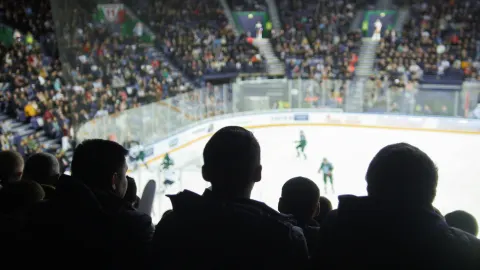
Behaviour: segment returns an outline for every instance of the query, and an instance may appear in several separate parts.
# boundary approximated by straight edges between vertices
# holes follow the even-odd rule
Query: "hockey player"
[[[147,162],[145,160],[146,157],[144,148],[141,144],[137,143],[139,144],[135,146],[130,149],[130,152],[133,153],[133,157],[135,162],[135,170],[137,169],[140,163],[141,163],[149,170]]]
[[[300,157],[300,153],[303,154],[305,160],[307,157],[304,150],[307,144],[306,138],[304,132],[302,131],[300,131],[300,140],[295,142],[297,143],[296,149],[297,153],[297,157]]]
[[[167,153],[166,153],[162,163],[161,165],[164,173],[165,181],[164,179],[164,184],[165,188],[174,184],[175,173],[172,168],[174,164],[174,161],[171,159],[169,154]]]
[[[323,172],[323,177],[325,193],[329,193],[327,191],[327,178],[330,182],[331,188],[333,193],[335,193],[334,187],[333,184],[333,173],[332,175],[333,170],[333,166],[331,162],[330,162],[325,158],[324,158],[318,172],[319,173]]]
[[[170,169],[174,164],[174,162],[170,157],[168,153],[166,153],[162,163],[161,166],[162,164],[162,170],[165,170],[163,171]]]

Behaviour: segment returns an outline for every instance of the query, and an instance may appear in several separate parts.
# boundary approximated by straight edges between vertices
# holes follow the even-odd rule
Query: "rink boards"
[[[223,127],[232,125],[241,126],[250,129],[287,126],[333,126],[359,128],[368,128],[398,130],[408,130],[432,132],[457,133],[475,135],[480,135],[480,120],[472,119],[425,117],[394,115],[358,114],[340,113],[317,112],[279,111],[275,112],[269,111],[261,113],[257,112],[253,113],[233,114],[214,117],[191,125],[178,131],[175,135],[160,141],[152,145],[146,146],[145,149],[149,154],[147,157],[149,163],[162,159],[166,153],[175,152],[210,136],[215,132]],[[181,155],[176,158],[176,164],[181,165],[189,162],[190,155]]]

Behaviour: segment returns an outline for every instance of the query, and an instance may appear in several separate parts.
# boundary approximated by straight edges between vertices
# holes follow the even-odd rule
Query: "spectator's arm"
[[[188,242],[185,238],[189,231],[185,231],[185,235],[180,235],[175,232],[179,231],[177,222],[175,222],[175,214],[172,210],[165,213],[155,229],[155,234],[152,243],[152,247],[149,260],[150,265],[150,269],[157,269],[160,267],[163,269],[195,269],[195,260],[189,261],[181,260],[182,253],[188,253],[187,257],[191,258],[191,255],[198,254],[198,251],[191,251],[196,253],[191,253],[189,249],[182,245]],[[178,229],[171,229],[175,227]]]
[[[121,258],[125,258],[116,269],[144,269],[145,265],[143,265],[147,260],[148,251],[150,248],[154,232],[154,228],[152,222],[151,217],[135,210],[132,210],[127,212],[126,222],[124,223],[126,235],[120,237],[125,237],[120,241],[123,241],[127,247],[126,249],[120,251],[122,254]]]
[[[292,241],[291,252],[290,256],[286,257],[285,265],[290,265],[289,269],[307,269],[309,264],[309,258],[308,249],[305,237],[301,228],[294,226],[291,233]]]

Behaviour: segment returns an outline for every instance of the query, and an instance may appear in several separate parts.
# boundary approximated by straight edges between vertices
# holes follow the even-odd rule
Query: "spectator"
[[[433,161],[420,149],[405,143],[386,146],[372,160],[366,174],[368,197],[357,197],[349,195],[340,196],[338,210],[331,213],[324,222],[321,231],[321,247],[314,264],[317,269],[343,269],[354,268],[365,269],[369,268],[410,269],[480,269],[480,241],[473,236],[460,230],[448,226],[443,217],[437,214],[431,204],[435,197],[438,178],[437,169]]]
[[[464,211],[459,210],[450,213],[445,216],[446,221],[449,226],[457,228],[469,233],[475,236],[477,236],[478,232],[478,225],[476,220],[475,217],[468,213]]]
[[[332,205],[329,199],[325,197],[321,196],[319,200],[320,210],[318,214],[315,218],[316,221],[321,225],[327,216],[330,211],[332,211]]]
[[[0,59],[5,60],[4,73],[1,77],[6,83],[0,92],[1,108],[5,113],[37,131],[43,129],[45,133],[41,139],[46,139],[48,151],[55,154],[60,147],[68,148],[67,139],[72,136],[71,131],[95,116],[117,113],[132,107],[156,101],[160,98],[170,97],[193,89],[167,62],[161,60],[151,44],[144,44],[140,47],[135,37],[120,35],[101,21],[92,25],[95,5],[91,6],[85,3],[78,8],[72,7],[57,12],[65,12],[64,16],[59,16],[54,24],[51,12],[50,1],[41,0],[37,1],[27,0],[16,1],[8,0],[0,0],[0,4],[4,6],[0,13],[3,22],[19,28],[18,39],[9,48],[0,44]],[[72,33],[60,36],[64,44],[71,44],[60,48],[68,61],[67,65],[72,66],[71,74],[62,75],[62,66],[57,55],[55,46],[49,45],[56,45],[54,27],[58,23],[65,24],[63,29]],[[2,149],[10,149],[14,147],[26,157],[31,154],[40,151],[40,145],[33,149],[25,142],[10,145],[1,137]],[[41,45],[32,39],[40,40]],[[25,10],[17,6],[26,6]]]
[[[24,161],[22,157],[18,152],[14,151],[0,151],[0,186],[6,186],[11,183],[20,181],[21,177],[22,177],[24,165]]]
[[[2,264],[7,265],[12,265],[8,263],[15,263],[16,267],[22,268],[24,261],[18,260],[19,258],[18,248],[21,246],[26,247],[29,246],[23,246],[25,238],[30,238],[22,230],[28,215],[36,203],[40,202],[44,197],[44,191],[38,183],[31,181],[21,181],[11,183],[0,190],[0,236],[2,240],[2,245],[11,247],[2,251]]]
[[[306,262],[308,255],[304,237],[300,229],[292,225],[290,219],[261,203],[250,199],[250,194],[255,183],[261,181],[260,146],[252,133],[240,127],[225,127],[216,132],[206,145],[203,153],[204,163],[202,174],[205,180],[211,183],[211,189],[207,189],[202,196],[186,190],[170,197],[174,210],[165,215],[156,227],[156,233],[154,238],[152,264],[159,267],[181,269],[283,269],[290,268],[301,269]],[[158,261],[160,255],[163,259]]]
[[[204,83],[203,79],[204,75],[216,75],[242,73],[259,73],[265,71],[264,62],[260,59],[258,49],[247,41],[246,35],[236,36],[232,26],[228,24],[228,21],[219,2],[211,0],[187,0],[181,3],[174,0],[159,1],[145,1],[141,3],[137,1],[131,3],[136,9],[137,16],[150,24],[150,28],[157,34],[159,45],[172,62],[188,77],[199,84]]]
[[[26,180],[34,181],[42,186],[42,187],[45,192],[45,198],[48,199],[52,198],[55,191],[55,187],[57,183],[58,179],[60,175],[60,166],[58,161],[56,157],[51,154],[47,153],[36,153],[29,157],[26,162],[24,171],[23,175],[23,179]]]
[[[44,190],[42,188],[39,184],[33,181],[21,181],[12,183],[0,191],[0,211],[4,214],[16,216],[18,219],[18,215],[23,216],[27,214],[35,204],[41,201],[45,196]]]
[[[124,202],[124,197],[127,190],[127,182],[126,175],[127,169],[126,160],[127,150],[115,142],[97,139],[85,141],[76,147],[72,162],[72,177],[64,175],[59,179],[56,188],[56,196],[49,201],[39,205],[33,216],[28,228],[33,234],[33,240],[32,247],[40,257],[46,256],[40,246],[48,242],[51,246],[46,253],[58,255],[61,261],[49,263],[49,268],[64,268],[63,260],[70,261],[75,261],[77,266],[86,267],[92,266],[109,269],[131,269],[135,267],[142,267],[150,240],[153,235],[153,228],[150,217],[134,210],[130,203]]]
[[[318,243],[319,231],[320,228],[318,223],[313,219],[319,212],[320,206],[319,202],[320,196],[320,191],[317,185],[310,179],[302,177],[296,177],[287,181],[282,188],[282,193],[279,201],[278,208],[279,212],[288,215],[293,215],[297,222],[298,226],[302,228],[307,242],[310,254],[312,254],[316,251]]]

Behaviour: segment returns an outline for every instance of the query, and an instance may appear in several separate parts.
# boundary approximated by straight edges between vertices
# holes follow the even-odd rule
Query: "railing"
[[[171,136],[182,130],[208,118],[221,115],[263,111],[268,110],[300,110],[345,111],[349,102],[358,102],[350,99],[357,97],[365,99],[364,105],[365,112],[386,113],[392,113],[408,115],[430,115],[456,117],[470,116],[468,111],[472,111],[476,106],[480,90],[477,86],[470,86],[461,91],[454,92],[438,91],[421,91],[417,86],[396,87],[377,85],[365,86],[361,95],[347,95],[351,82],[330,80],[319,82],[312,80],[298,80],[272,79],[264,80],[240,81],[236,83],[217,86],[197,90],[183,94],[161,101],[113,115],[97,118],[88,122],[79,128],[76,135],[79,141],[91,138],[115,139],[119,142],[130,140],[137,140],[144,144],[150,144]]]
[[[408,83],[405,85],[397,85],[384,82],[373,82],[371,81],[366,83],[363,91],[364,101],[364,112],[401,114],[406,115],[440,116],[451,117],[470,117],[472,112],[480,101],[479,97],[480,89],[480,84],[465,82],[459,91],[423,89],[418,85],[414,83]]]

